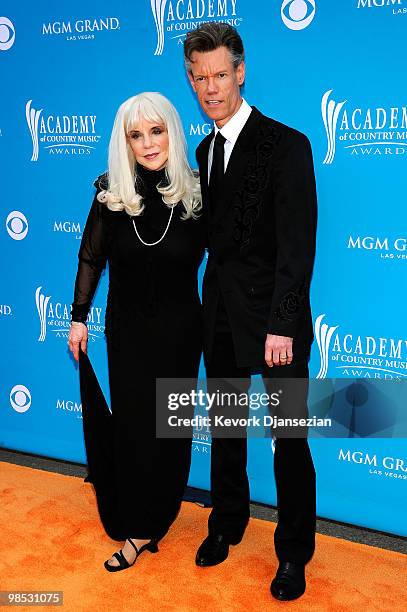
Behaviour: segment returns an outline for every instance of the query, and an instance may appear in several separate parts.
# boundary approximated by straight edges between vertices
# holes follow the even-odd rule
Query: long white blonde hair
[[[185,137],[180,118],[175,108],[167,98],[156,92],[144,92],[130,98],[119,107],[115,119],[109,145],[107,189],[101,191],[97,196],[99,201],[105,203],[110,210],[115,211],[125,210],[130,216],[137,216],[142,213],[144,206],[141,195],[136,192],[137,170],[136,161],[128,140],[127,135],[140,119],[164,124],[168,132],[169,142],[168,160],[165,170],[169,185],[157,187],[158,192],[162,195],[163,200],[170,208],[182,200],[185,210],[181,218],[195,218],[202,205],[199,180],[190,167],[187,158]]]

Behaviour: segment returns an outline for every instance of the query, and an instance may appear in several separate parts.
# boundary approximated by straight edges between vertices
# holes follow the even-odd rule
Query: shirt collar
[[[234,145],[249,116],[252,111],[252,109],[245,99],[242,99],[242,103],[239,109],[223,127],[219,129],[214,122],[215,138],[219,130],[225,139]]]

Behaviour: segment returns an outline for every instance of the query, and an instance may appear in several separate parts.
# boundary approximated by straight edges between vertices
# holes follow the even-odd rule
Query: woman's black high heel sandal
[[[114,572],[123,570],[133,566],[139,556],[145,549],[152,553],[157,553],[159,550],[157,545],[157,541],[153,539],[149,542],[145,544],[138,549],[131,539],[127,539],[136,551],[136,556],[133,562],[130,564],[125,557],[122,550],[114,553],[113,555],[118,561],[119,565],[115,566],[109,564],[107,559],[104,563],[104,567],[110,572]]]

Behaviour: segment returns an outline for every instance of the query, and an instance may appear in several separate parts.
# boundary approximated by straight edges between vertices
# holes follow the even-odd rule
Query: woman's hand
[[[71,350],[76,361],[80,360],[79,359],[79,346],[85,354],[87,352],[88,330],[86,324],[79,322],[72,322],[70,329],[68,343],[69,350]]]

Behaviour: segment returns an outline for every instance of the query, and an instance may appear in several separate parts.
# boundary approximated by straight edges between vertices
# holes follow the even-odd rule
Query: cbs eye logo
[[[31,404],[31,395],[29,389],[22,385],[17,385],[12,388],[10,395],[10,402],[12,407],[16,412],[20,413],[24,413],[30,408]]]
[[[7,231],[11,238],[15,240],[21,240],[25,238],[28,232],[28,222],[25,216],[22,212],[18,211],[11,211],[7,217],[6,222],[6,227]]]
[[[310,25],[315,15],[315,0],[283,0],[281,8],[281,17],[283,22],[289,29],[296,30],[301,30]]]
[[[15,41],[15,30],[12,22],[6,17],[0,17],[0,51],[6,51],[12,47]]]

